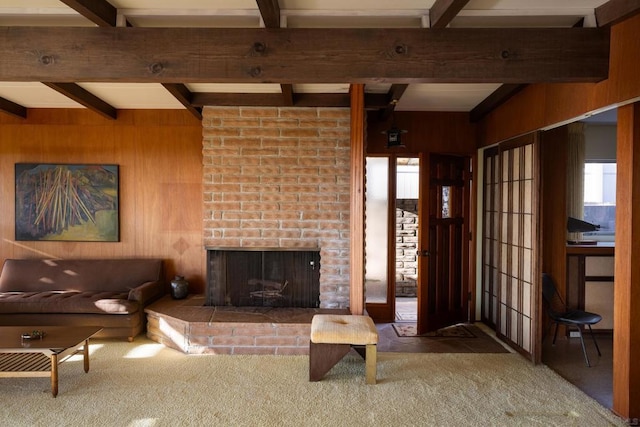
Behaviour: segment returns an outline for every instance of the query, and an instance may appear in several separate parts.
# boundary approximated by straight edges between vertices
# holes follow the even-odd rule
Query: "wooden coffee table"
[[[82,353],[84,357],[84,371],[89,372],[89,339],[103,328],[98,327],[50,326],[0,326],[0,377],[51,377],[51,393],[55,398],[58,393],[58,365],[74,354]],[[44,331],[45,335],[42,339],[37,338],[27,339],[22,338],[22,333],[30,333],[35,330]]]

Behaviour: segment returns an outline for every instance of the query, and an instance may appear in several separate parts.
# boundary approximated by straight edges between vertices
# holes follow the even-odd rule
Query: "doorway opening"
[[[395,271],[395,322],[417,322],[418,270],[419,215],[419,195],[420,173],[419,157],[402,157],[396,159],[395,224],[395,250],[396,254]]]
[[[368,157],[366,174],[367,178],[366,205],[366,236],[365,293],[368,309],[376,319],[394,322],[417,322],[418,259],[419,201],[420,166],[419,157]]]

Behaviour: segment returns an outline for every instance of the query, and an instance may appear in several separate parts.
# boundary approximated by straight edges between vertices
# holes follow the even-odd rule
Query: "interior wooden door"
[[[470,193],[470,158],[466,157],[442,155],[431,155],[428,164],[428,172],[422,168],[428,178],[428,185],[424,186],[423,193],[428,192],[426,197],[421,197],[422,212],[428,212],[428,220],[421,225],[419,260],[418,333],[420,334],[469,320],[468,306],[469,296],[468,276],[469,272],[469,215]]]

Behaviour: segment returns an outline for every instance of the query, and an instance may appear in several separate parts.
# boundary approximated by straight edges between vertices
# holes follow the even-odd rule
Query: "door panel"
[[[470,176],[470,159],[466,157],[439,155],[431,155],[428,164],[427,198],[423,198],[423,212],[428,212],[428,220],[421,228],[419,273],[418,333],[425,333],[447,326],[467,321],[469,317],[468,308],[469,224]]]
[[[367,157],[366,161],[365,202],[365,299],[367,313],[377,322],[393,322],[395,315],[395,300],[392,293],[395,287],[392,267],[395,263],[394,241],[393,237],[394,227],[394,217],[390,214],[395,204],[390,202],[394,200],[395,168],[391,158],[387,157]]]

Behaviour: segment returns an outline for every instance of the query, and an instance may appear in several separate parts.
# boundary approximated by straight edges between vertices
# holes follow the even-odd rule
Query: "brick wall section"
[[[320,248],[321,263],[320,278],[320,303],[322,308],[346,308],[349,304],[349,246],[350,110],[343,108],[267,108],[245,107],[205,107],[203,111],[204,213],[204,247],[219,248]]]

